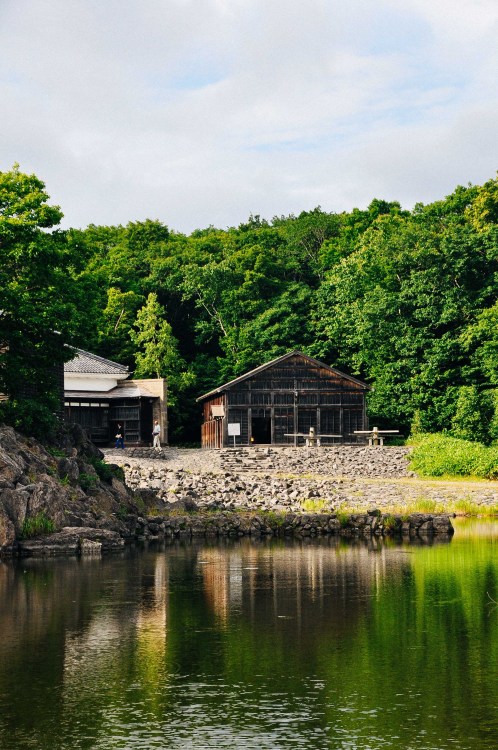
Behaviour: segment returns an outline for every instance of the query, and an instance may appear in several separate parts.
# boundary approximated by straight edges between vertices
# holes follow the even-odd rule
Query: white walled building
[[[167,411],[167,392],[165,379],[150,379],[132,380],[128,379],[130,374],[127,367],[85,351],[76,349],[74,358],[64,365],[65,417],[67,421],[80,424],[89,434],[94,443],[104,445],[114,441],[118,424],[121,424],[126,445],[148,445],[152,443],[152,428],[154,420],[158,420],[161,427],[161,443],[167,444],[168,434]]]

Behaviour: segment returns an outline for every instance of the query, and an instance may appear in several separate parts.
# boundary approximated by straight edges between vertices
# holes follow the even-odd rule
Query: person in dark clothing
[[[115,449],[121,448],[124,449],[124,437],[123,432],[122,425],[118,423],[117,429],[117,433],[115,437],[116,439]]]

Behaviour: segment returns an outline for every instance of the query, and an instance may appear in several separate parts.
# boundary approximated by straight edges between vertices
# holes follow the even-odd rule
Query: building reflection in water
[[[348,543],[328,538],[306,542],[241,540],[223,544],[173,545],[144,553],[136,552],[122,558],[67,560],[31,560],[0,565],[0,622],[4,650],[19,640],[30,649],[40,649],[48,634],[60,631],[64,644],[62,665],[65,678],[71,685],[80,684],[86,667],[91,672],[103,672],[105,663],[116,659],[116,653],[130,647],[137,652],[137,662],[147,664],[143,677],[147,680],[163,679],[170,632],[190,627],[211,612],[214,627],[226,628],[232,620],[241,620],[257,632],[288,618],[302,635],[331,627],[336,634],[350,631],[388,579],[398,583],[411,565],[411,547],[360,542]],[[195,601],[195,610],[188,606]]]
[[[167,672],[165,663],[168,629],[168,556],[163,553],[142,558],[133,578],[110,578],[102,597],[95,608],[86,628],[82,631],[67,633],[65,642],[64,679],[66,697],[77,691],[88,691],[88,685],[92,684],[96,694],[101,695],[105,690],[103,683],[111,674],[116,685],[126,682],[131,664],[142,695],[147,695],[151,707],[158,702],[157,687],[164,682]]]
[[[254,543],[242,541],[231,547],[205,547],[198,550],[198,570],[201,576],[206,600],[220,623],[226,623],[230,617],[242,616],[256,625],[265,621],[286,618],[296,620],[299,628],[306,627],[307,620],[319,613],[325,624],[335,623],[338,627],[351,627],[355,615],[367,609],[370,599],[375,596],[387,574],[398,578],[410,564],[409,553],[394,555],[393,550],[379,543],[374,550],[371,544],[359,543],[346,545],[338,540],[328,539],[305,543]]]
[[[113,732],[141,731],[145,722],[165,722],[160,726],[182,727],[189,704],[189,721],[203,721],[211,714],[223,729],[230,714],[234,729],[239,726],[251,689],[255,713],[273,685],[272,711],[293,715],[295,700],[311,700],[310,684],[318,677],[327,688],[327,711],[334,712],[338,673],[344,700],[356,696],[358,675],[368,682],[368,698],[381,704],[386,685],[375,677],[389,671],[392,686],[389,706],[409,673],[424,682],[425,666],[441,654],[450,663],[466,627],[477,635],[468,644],[485,644],[486,653],[493,651],[486,591],[495,592],[491,548],[481,546],[470,555],[468,547],[452,543],[434,550],[386,542],[345,541],[325,538],[299,542],[277,540],[165,545],[140,551],[131,549],[119,556],[104,559],[32,561],[0,564],[0,707],[0,747],[2,730],[23,732],[34,747],[31,726],[41,727],[56,747],[62,730],[68,748],[73,738],[83,735],[101,748]],[[475,656],[471,651],[462,661],[458,685],[466,679]],[[479,582],[485,568],[487,578],[476,594],[464,584],[472,576]],[[480,602],[486,618],[478,619]],[[429,640],[431,659],[425,658]],[[457,596],[461,584],[465,597]]]

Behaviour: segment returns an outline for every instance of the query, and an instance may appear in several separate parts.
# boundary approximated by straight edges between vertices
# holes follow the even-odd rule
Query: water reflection
[[[311,542],[240,542],[206,545],[179,544],[142,551],[132,549],[104,560],[30,560],[0,564],[0,748],[204,748],[345,748],[488,749],[498,746],[498,615],[496,610],[498,569],[496,525],[487,533],[482,525],[456,535],[451,543],[428,546],[319,540]]]

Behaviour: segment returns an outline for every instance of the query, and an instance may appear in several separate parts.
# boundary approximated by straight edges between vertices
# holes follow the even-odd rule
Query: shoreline
[[[383,514],[375,508],[366,513],[323,513],[319,514],[266,512],[256,513],[241,509],[237,511],[204,512],[197,510],[182,513],[174,511],[160,515],[129,516],[126,520],[127,534],[97,528],[67,527],[58,532],[25,540],[19,540],[9,556],[18,558],[33,557],[75,556],[84,557],[122,551],[126,544],[179,541],[216,541],[247,538],[254,542],[269,538],[299,541],[326,538],[375,543],[388,538],[404,543],[431,544],[435,542],[449,542],[454,534],[454,529],[448,514],[427,514],[417,513],[407,516],[392,514]]]

